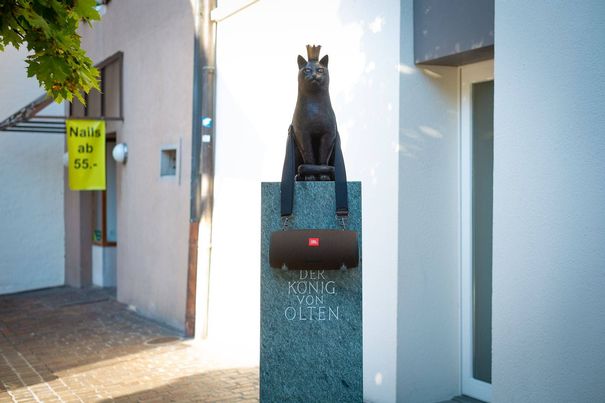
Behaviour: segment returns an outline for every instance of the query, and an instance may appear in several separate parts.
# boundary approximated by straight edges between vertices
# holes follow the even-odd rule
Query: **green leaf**
[[[40,15],[34,11],[30,9],[26,9],[22,12],[21,16],[25,18],[32,29],[36,29],[37,28],[43,30],[46,35],[50,35],[50,28],[47,21]]]
[[[74,12],[78,14],[82,18],[86,20],[100,20],[100,16],[96,9],[96,0],[75,0]]]

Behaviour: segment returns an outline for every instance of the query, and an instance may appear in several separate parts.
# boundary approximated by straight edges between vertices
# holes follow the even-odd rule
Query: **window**
[[[89,94],[85,94],[86,105],[84,105],[75,98],[71,104],[69,114],[71,118],[75,117],[97,119],[104,119],[107,121],[119,121],[123,120],[123,114],[122,101],[123,97],[122,88],[122,68],[123,56],[122,52],[118,52],[97,65],[100,73],[100,92],[96,90],[91,90]]]
[[[493,129],[494,93],[493,60],[463,67],[461,71],[461,151],[460,155],[461,191],[461,251],[462,363],[462,393],[486,401],[491,401],[492,331],[492,230],[493,196],[493,152],[494,142]]]

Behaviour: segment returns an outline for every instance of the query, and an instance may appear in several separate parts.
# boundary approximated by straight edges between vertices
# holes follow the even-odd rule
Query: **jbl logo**
[[[308,241],[308,246],[311,247],[319,247],[320,245],[320,239],[318,238],[309,238]]]

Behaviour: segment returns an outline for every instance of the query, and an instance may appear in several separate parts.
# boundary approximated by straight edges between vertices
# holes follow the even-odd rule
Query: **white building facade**
[[[216,85],[214,205],[210,274],[198,271],[197,329],[208,328],[204,342],[222,359],[257,364],[259,336],[260,182],[280,180],[285,140],[296,100],[296,55],[305,53],[305,44],[319,44],[330,57],[330,92],[339,127],[349,180],[363,182],[363,279],[364,397],[369,402],[436,403],[462,394],[493,402],[593,402],[605,399],[605,296],[605,257],[602,246],[605,240],[605,170],[603,49],[595,39],[604,35],[605,6],[596,1],[568,4],[511,0],[503,1],[298,1],[260,0],[246,3],[222,0],[217,10]],[[102,20],[82,30],[83,45],[97,64],[120,52],[123,60],[123,118],[111,124],[115,142],[128,144],[128,162],[115,167],[116,264],[117,298],[147,316],[184,331],[190,285],[188,252],[191,179],[195,5],[190,2],[109,2]],[[64,211],[65,231],[50,236],[67,241],[48,246],[66,252],[52,263],[56,277],[42,285],[90,285],[92,266],[90,227],[92,196],[63,190],[63,170],[46,171],[59,202],[51,211]],[[175,175],[163,175],[163,157],[174,158]],[[9,280],[20,276],[5,270]]]

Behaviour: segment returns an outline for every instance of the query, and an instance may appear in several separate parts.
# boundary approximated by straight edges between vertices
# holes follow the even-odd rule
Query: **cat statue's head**
[[[297,60],[299,69],[298,77],[299,91],[308,93],[328,91],[329,83],[329,77],[328,64],[329,60],[328,55],[323,56],[319,61],[319,54],[321,46],[307,45],[308,62],[303,56],[299,55]]]

